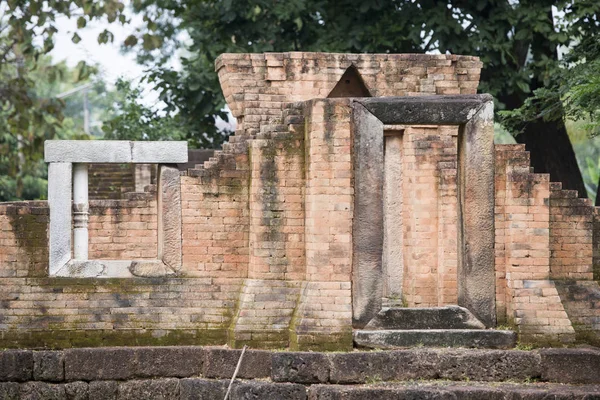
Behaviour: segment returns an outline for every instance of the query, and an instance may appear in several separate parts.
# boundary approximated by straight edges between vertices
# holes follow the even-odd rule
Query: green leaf
[[[71,39],[73,43],[77,44],[81,41],[81,37],[76,33],[74,33]]]
[[[135,46],[138,42],[138,40],[136,36],[134,35],[130,35],[125,39],[124,44],[127,47],[131,47]]]
[[[87,20],[83,17],[79,17],[77,20],[77,25],[78,29],[80,29],[85,27],[87,23]]]

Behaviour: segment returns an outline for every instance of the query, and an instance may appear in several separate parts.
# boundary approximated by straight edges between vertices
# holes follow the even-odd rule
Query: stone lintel
[[[374,115],[384,124],[429,125],[459,125],[467,123],[484,103],[493,101],[492,95],[486,94],[478,95],[447,95],[365,98],[355,99]]]
[[[45,161],[50,163],[57,162],[84,163],[184,163],[188,161],[187,150],[187,141],[162,141],[142,142],[138,141],[82,140],[46,140],[45,145]]]

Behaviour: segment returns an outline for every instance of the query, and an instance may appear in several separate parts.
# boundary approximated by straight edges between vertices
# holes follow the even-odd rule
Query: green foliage
[[[116,108],[118,114],[112,119],[104,123],[102,127],[105,139],[126,140],[180,140],[185,137],[185,131],[181,125],[179,116],[163,115],[159,112],[140,103],[140,98],[143,96],[139,88],[133,88],[131,82],[123,80],[119,80],[116,85],[116,89],[125,97],[117,103]]]
[[[600,3],[595,0],[578,0],[557,3],[545,0],[511,2],[491,0],[466,1],[460,0],[435,1],[431,0],[408,1],[388,0],[366,1],[360,0],[291,0],[283,2],[264,0],[187,0],[137,0],[133,2],[135,11],[143,16],[146,26],[127,39],[126,46],[137,52],[139,61],[150,67],[149,81],[156,86],[169,111],[178,110],[182,123],[189,128],[188,138],[198,145],[208,145],[206,138],[218,136],[214,124],[215,116],[223,117],[224,102],[213,65],[215,57],[224,52],[310,51],[357,52],[412,52],[435,51],[478,55],[483,62],[481,90],[495,95],[498,110],[518,108],[552,81],[557,67],[557,49],[596,31]],[[574,108],[594,95],[583,81],[573,93],[572,103]],[[176,48],[186,47],[181,53],[183,72],[177,73],[164,65]],[[515,133],[521,131],[529,115],[514,115],[522,120],[506,126]],[[554,100],[556,113],[561,114],[560,105]],[[223,138],[217,137],[212,145],[219,145]]]
[[[586,127],[587,132],[592,135],[600,133],[600,24],[597,19],[600,14],[600,2],[584,0],[568,2],[563,7],[564,14],[558,24],[560,33],[568,35],[568,42],[562,43],[570,46],[562,60],[549,63],[544,79],[544,86],[535,89],[532,95],[524,101],[522,105],[509,112],[503,113],[503,119],[506,124],[514,128],[537,119],[542,119],[548,121],[556,121],[565,118],[577,121],[584,120],[589,122]],[[554,31],[549,37],[559,34]],[[519,129],[513,129],[518,133]]]
[[[219,147],[226,137],[215,126],[215,118],[228,119],[223,109],[225,104],[214,68],[214,60],[219,54],[227,52],[255,52],[303,50],[359,52],[363,51],[406,52],[419,50],[420,32],[416,29],[424,20],[419,9],[412,2],[400,3],[395,2],[317,1],[292,0],[284,2],[260,1],[190,1],[184,2],[164,0],[133,2],[135,11],[143,15],[146,26],[125,42],[138,56],[138,60],[150,68],[148,79],[160,93],[160,98],[167,106],[165,112],[177,111],[187,131],[187,138],[193,146]],[[164,65],[175,49],[184,46],[186,51],[180,53],[183,72],[179,73]],[[158,35],[162,40],[149,40]],[[183,32],[187,38],[180,42]]]
[[[54,48],[54,36],[57,31],[56,20],[61,17],[77,17],[79,27],[85,26],[88,22],[105,18],[110,22],[118,20],[122,23],[127,22],[123,12],[124,6],[122,2],[113,0],[96,1],[86,0],[62,1],[53,0],[49,1],[29,0],[21,1],[10,0],[0,3],[0,174],[3,178],[0,184],[0,200],[36,197],[44,196],[43,183],[45,167],[40,170],[44,141],[66,135],[63,125],[65,102],[54,97],[57,93],[51,90],[55,83],[69,81],[75,84],[86,80],[96,71],[82,62],[75,70],[75,82],[64,76],[68,72],[64,64],[53,65],[45,55]],[[99,35],[99,42],[112,41],[112,35],[107,30]],[[78,42],[80,38],[75,32],[72,41]]]
[[[43,140],[52,138],[69,139],[87,139],[91,138],[84,132],[83,115],[83,92],[78,92],[57,101],[61,103],[61,121],[56,120],[51,133],[42,130],[48,127],[43,124],[29,124],[31,132],[22,132],[16,135],[7,125],[6,114],[0,114],[0,137],[0,195],[0,201],[7,201],[25,199],[42,199],[46,197],[46,187],[47,167],[43,160]],[[41,56],[38,61],[38,67],[30,73],[31,79],[36,83],[29,96],[37,98],[54,99],[57,94],[75,88],[85,82],[79,80],[80,68],[69,69],[64,63],[53,64],[49,56]],[[92,121],[110,118],[114,113],[111,105],[120,98],[117,92],[107,90],[104,82],[96,80],[91,82],[87,94],[90,106]],[[101,134],[98,126],[92,125],[91,133]],[[44,114],[44,123],[57,117]],[[94,70],[89,68],[90,73]]]
[[[570,136],[580,136],[582,140],[573,141],[573,145],[577,158],[578,164],[582,174],[588,196],[595,203],[598,185],[600,179],[600,136],[589,137],[589,131],[587,127],[588,123],[579,124],[569,123],[568,125]]]

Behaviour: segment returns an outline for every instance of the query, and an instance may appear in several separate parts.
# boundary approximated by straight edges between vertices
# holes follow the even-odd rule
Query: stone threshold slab
[[[144,277],[161,277],[172,276],[177,273],[171,269],[162,260],[156,260],[147,259],[143,260],[87,260],[85,261],[71,260],[57,272],[54,276],[59,277],[82,278],[121,278]]]
[[[388,330],[356,330],[353,334],[355,344],[361,347],[372,348],[387,349],[413,347],[458,347],[477,348],[500,349],[508,349],[515,346],[517,337],[516,333],[512,331],[500,330],[466,329],[393,329]]]

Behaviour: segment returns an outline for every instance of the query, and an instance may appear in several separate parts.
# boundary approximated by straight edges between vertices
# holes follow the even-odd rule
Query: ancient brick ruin
[[[215,63],[227,102],[238,123],[236,133],[214,158],[179,175],[170,164],[184,162],[175,153],[172,158],[87,159],[79,152],[70,158],[51,159],[55,185],[49,202],[0,203],[0,347],[61,347],[135,344],[249,344],[258,348],[329,349],[350,350],[356,344],[374,347],[439,343],[446,345],[511,347],[515,339],[505,328],[514,328],[522,342],[560,344],[578,341],[600,344],[600,289],[598,285],[600,214],[589,202],[530,169],[527,151],[520,145],[493,145],[493,107],[490,95],[476,95],[481,65],[477,57],[449,55],[360,55],[291,52],[259,54],[223,54]],[[159,162],[158,184],[116,200],[85,200],[89,210],[87,254],[83,260],[70,252],[71,183],[71,169],[94,162]],[[62,253],[55,253],[54,238],[60,238]],[[53,233],[60,220],[62,236]],[[80,216],[74,229],[83,229]]]

